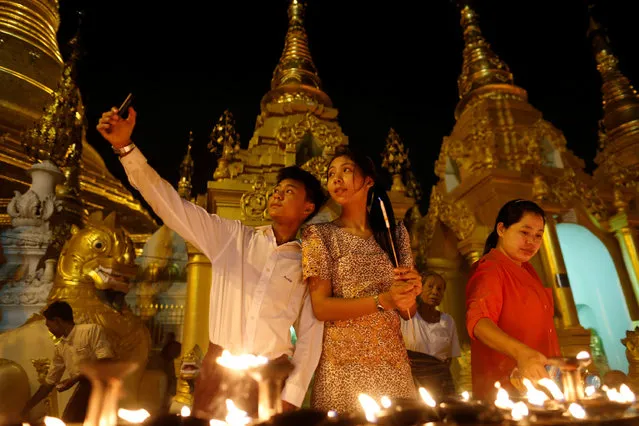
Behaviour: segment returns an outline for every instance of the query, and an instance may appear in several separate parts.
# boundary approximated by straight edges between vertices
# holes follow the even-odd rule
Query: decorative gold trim
[[[52,94],[54,90],[50,88],[36,80],[23,74],[2,66],[0,66],[0,71],[6,73],[10,75],[18,78],[36,87],[50,95]]]

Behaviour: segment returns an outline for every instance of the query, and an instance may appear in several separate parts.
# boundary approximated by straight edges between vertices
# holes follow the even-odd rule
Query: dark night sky
[[[59,39],[62,49],[77,27],[76,10],[83,8],[82,45],[84,52],[79,68],[78,82],[86,107],[90,127],[87,139],[103,156],[112,174],[126,182],[123,170],[105,142],[94,129],[100,114],[113,105],[119,105],[130,90],[136,97],[134,105],[139,114],[134,139],[154,166],[169,182],[177,182],[179,164],[186,148],[189,129],[195,133],[195,190],[202,193],[214,170],[214,161],[206,146],[211,128],[226,107],[234,114],[244,148],[252,135],[261,97],[269,90],[272,73],[282,51],[287,25],[287,0],[241,1],[189,1],[160,3],[142,0],[83,1],[62,0]],[[411,160],[427,195],[434,181],[433,164],[438,155],[443,136],[449,135],[454,124],[454,109],[458,99],[456,81],[460,72],[463,48],[458,12],[449,0],[374,3],[361,1],[309,0],[305,22],[311,51],[326,93],[340,112],[339,121],[352,146],[361,147],[378,161],[389,128],[394,126],[410,150]],[[597,143],[597,123],[601,116],[601,83],[586,35],[588,21],[585,1],[563,0],[515,1],[496,0],[480,2],[476,7],[485,38],[514,74],[515,83],[528,91],[530,103],[543,112],[545,118],[565,133],[569,147],[592,169]],[[639,86],[637,19],[639,2],[604,1],[597,7],[598,17],[606,27],[623,73]]]

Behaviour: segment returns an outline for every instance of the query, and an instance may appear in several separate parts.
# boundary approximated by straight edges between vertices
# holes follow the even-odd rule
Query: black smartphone
[[[131,93],[130,92],[124,101],[121,105],[118,110],[118,115],[123,118],[124,118],[128,111],[128,109],[132,102],[133,98],[133,94]]]

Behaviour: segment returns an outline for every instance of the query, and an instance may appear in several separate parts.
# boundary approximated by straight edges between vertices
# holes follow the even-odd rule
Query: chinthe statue
[[[117,228],[115,212],[104,218],[101,212],[95,212],[89,218],[84,228],[72,227],[71,236],[62,248],[53,285],[48,298],[48,304],[55,301],[65,301],[73,307],[75,323],[95,323],[103,327],[118,359],[122,361],[132,361],[139,365],[137,371],[127,377],[124,383],[122,407],[135,407],[137,400],[137,392],[148,358],[151,342],[149,331],[140,319],[129,309],[124,299],[131,287],[131,280],[137,273],[133,243],[121,228]],[[30,362],[34,358],[51,357],[53,353],[53,344],[44,324],[44,318],[40,315],[35,315],[22,326],[0,335],[0,356],[18,362],[28,372],[32,389],[37,388],[37,379]]]

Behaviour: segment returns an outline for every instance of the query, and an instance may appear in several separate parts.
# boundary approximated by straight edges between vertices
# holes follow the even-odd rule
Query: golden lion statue
[[[139,368],[125,379],[121,406],[136,408],[138,387],[146,366],[151,345],[150,333],[141,320],[131,312],[123,299],[131,288],[130,281],[137,273],[133,243],[121,228],[116,228],[116,216],[113,212],[104,219],[101,211],[91,214],[84,228],[72,227],[70,239],[64,244],[58,261],[55,279],[47,302],[62,300],[72,305],[75,323],[96,323],[103,327],[118,359],[139,363]],[[30,359],[53,356],[52,344],[41,315],[34,315],[25,325],[0,335],[0,358],[8,358],[20,363],[29,373],[32,390],[38,387],[34,382]]]

